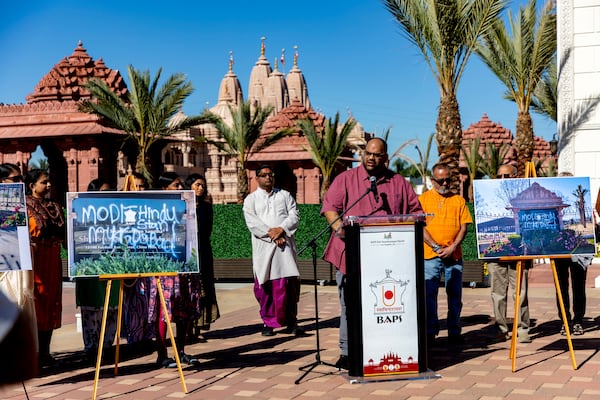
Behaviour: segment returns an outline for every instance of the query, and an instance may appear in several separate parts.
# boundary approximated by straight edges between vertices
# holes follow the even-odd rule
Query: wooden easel
[[[524,259],[532,259],[520,257],[516,258],[512,257],[500,258],[504,261],[517,259],[516,268],[516,274],[517,278],[516,285],[516,295],[514,305],[514,314],[512,335],[511,339],[510,356],[512,363],[512,372],[516,372],[516,355],[518,328],[518,324],[520,315],[520,294],[523,274],[522,263]],[[562,319],[565,329],[573,369],[577,370],[577,364],[575,358],[570,332],[566,316],[566,313],[556,270],[555,258],[571,258],[568,254],[565,256],[556,256],[550,259],[550,263],[561,312]],[[531,162],[526,163],[525,178],[532,177],[536,177],[535,165]]]
[[[100,336],[100,341],[98,349],[92,398],[92,400],[96,400],[98,383],[101,364],[107,317],[110,297],[110,293],[112,281],[116,279],[120,281],[118,304],[118,315],[116,337],[115,362],[114,375],[118,375],[118,368],[121,326],[122,310],[124,279],[128,278],[155,277],[161,305],[166,321],[168,331],[184,394],[188,393],[175,340],[175,338],[165,301],[162,286],[159,277],[176,276],[177,272],[166,272],[158,275],[154,273],[130,275],[132,274],[118,275],[100,275],[98,279],[107,281],[106,288],[104,305]],[[129,174],[125,179],[123,190],[128,191],[132,190],[137,191],[133,175]]]

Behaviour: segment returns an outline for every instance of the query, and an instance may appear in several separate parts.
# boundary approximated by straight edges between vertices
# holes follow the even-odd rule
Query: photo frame
[[[27,270],[32,270],[32,265],[27,212],[25,196],[25,188],[23,183],[2,183],[0,186],[0,272]]]
[[[496,259],[504,257],[525,257],[529,258],[548,257],[573,254],[592,255],[596,254],[593,214],[594,205],[591,200],[590,183],[589,177],[552,177],[548,178],[530,178],[474,180],[474,210],[478,253],[480,259]]]
[[[128,275],[199,272],[199,266],[195,194],[191,191],[175,191],[67,192],[67,239],[69,274],[70,278],[105,275]]]

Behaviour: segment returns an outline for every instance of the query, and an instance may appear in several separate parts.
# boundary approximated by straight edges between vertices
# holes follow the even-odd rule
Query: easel
[[[516,285],[516,295],[514,305],[514,314],[512,335],[511,339],[510,356],[512,363],[512,372],[516,372],[516,352],[518,329],[518,325],[520,310],[520,294],[523,274],[522,265],[523,257],[514,258],[514,257],[501,258],[502,261],[513,260],[517,259],[516,268],[516,274],[517,278]],[[577,364],[575,358],[568,322],[566,317],[566,313],[556,270],[555,258],[570,258],[570,256],[556,256],[550,259],[550,263],[552,270],[555,288],[560,307],[562,319],[565,329],[573,369],[577,370]],[[526,163],[525,178],[532,177],[536,177],[535,165],[531,162]]]
[[[92,400],[96,400],[98,383],[101,364],[106,324],[110,297],[110,293],[112,281],[116,279],[120,281],[118,304],[118,315],[116,337],[115,362],[114,375],[118,375],[118,368],[122,311],[124,279],[133,277],[130,273],[122,275],[100,275],[98,279],[107,281],[106,288],[104,305],[100,336],[100,341],[98,349],[92,398]],[[167,327],[177,366],[184,394],[188,393],[175,340],[175,339],[164,297],[162,286],[159,277],[176,276],[177,272],[165,272],[158,275],[153,273],[143,274],[136,274],[135,278],[148,277],[155,277],[161,305],[166,321]],[[129,174],[125,179],[123,191],[137,191],[133,175]],[[156,318],[160,318],[159,314]]]

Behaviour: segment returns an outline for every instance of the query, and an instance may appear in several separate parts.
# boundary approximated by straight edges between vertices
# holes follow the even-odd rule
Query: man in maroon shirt
[[[363,198],[351,208],[345,216],[368,216],[410,214],[423,212],[417,196],[410,184],[405,178],[393,172],[387,168],[388,155],[386,142],[380,138],[374,138],[369,140],[364,151],[361,166],[348,170],[337,176],[328,190],[324,198],[321,212],[332,226],[332,233],[324,254],[323,259],[333,264],[337,268],[336,277],[341,307],[339,339],[341,354],[335,366],[341,369],[348,369],[348,338],[345,299],[346,273],[346,257],[343,222],[341,219],[334,222],[343,212],[367,191],[371,186],[370,178],[375,176],[378,195],[371,193]]]

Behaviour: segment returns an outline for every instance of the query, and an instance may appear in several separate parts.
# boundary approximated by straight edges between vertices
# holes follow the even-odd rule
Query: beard
[[[449,187],[445,186],[438,186],[438,188],[436,188],[436,190],[439,194],[444,196],[450,193],[450,191]]]

